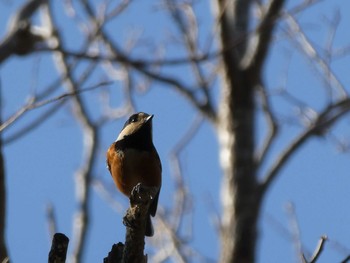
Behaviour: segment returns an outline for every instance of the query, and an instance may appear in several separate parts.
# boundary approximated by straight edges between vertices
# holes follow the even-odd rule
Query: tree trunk
[[[5,164],[2,152],[3,151],[2,142],[1,131],[0,134],[0,262],[3,262],[4,259],[8,257],[8,256],[5,239],[6,219],[6,194],[5,173]],[[0,105],[0,111],[1,109],[1,103]],[[1,118],[0,120],[0,125],[1,123]],[[1,95],[0,98],[1,100]]]
[[[259,213],[260,203],[257,192],[256,169],[254,159],[255,137],[254,128],[255,120],[254,116],[255,106],[254,96],[255,80],[244,67],[242,62],[247,48],[247,34],[251,1],[243,0],[230,1],[218,0],[218,19],[220,27],[221,47],[223,51],[222,60],[222,70],[221,97],[217,129],[220,145],[220,160],[223,171],[223,176],[221,194],[222,205],[221,246],[221,255],[220,262],[250,263],[255,261],[255,252],[257,236],[257,220]]]
[[[256,180],[256,170],[254,162],[254,116],[253,87],[249,86],[249,82],[243,80],[249,76],[243,75],[241,81],[246,82],[247,86],[237,86],[231,89],[229,85],[223,83],[220,113],[220,120],[217,128],[220,144],[220,156],[221,166],[223,170],[223,176],[221,194],[222,206],[223,210],[222,214],[221,243],[221,262],[237,262],[241,263],[250,262],[254,262],[257,235],[256,226],[260,206]]]

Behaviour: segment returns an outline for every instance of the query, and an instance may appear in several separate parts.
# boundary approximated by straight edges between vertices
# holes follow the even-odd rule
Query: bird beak
[[[147,117],[145,122],[147,122],[151,120],[153,120],[151,119],[155,116],[153,114]]]

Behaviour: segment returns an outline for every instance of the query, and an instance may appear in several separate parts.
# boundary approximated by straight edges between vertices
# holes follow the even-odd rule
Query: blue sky
[[[350,227],[350,211],[347,200],[350,200],[349,153],[343,153],[338,150],[335,139],[349,139],[349,116],[339,122],[331,134],[321,138],[312,138],[295,155],[282,171],[267,195],[261,214],[258,253],[258,262],[297,262],[292,241],[286,231],[290,230],[290,217],[286,211],[289,203],[294,204],[300,230],[302,243],[306,250],[312,252],[321,236],[327,234],[329,240],[319,262],[339,262],[350,254]],[[73,216],[76,206],[74,199],[74,171],[80,167],[82,140],[79,127],[72,115],[71,106],[67,103],[38,128],[17,140],[5,146],[8,197],[7,238],[10,254],[14,262],[42,262],[46,260],[50,245],[47,220],[45,213],[46,206],[52,202],[56,213],[58,230],[71,238]],[[215,130],[205,121],[196,135],[181,154],[185,181],[191,194],[194,234],[191,244],[198,251],[215,262],[218,256],[219,246],[213,219],[220,210],[219,195],[221,173],[218,160],[218,148]],[[135,98],[137,109],[154,114],[154,140],[164,166],[162,192],[160,198],[160,209],[166,211],[172,208],[174,186],[169,160],[169,153],[186,132],[197,115],[192,106],[185,99],[169,88],[154,82],[148,92],[138,92]],[[105,183],[116,201],[124,206],[118,214],[96,189],[92,191],[92,219],[84,262],[100,262],[110,249],[112,244],[124,240],[124,229],[120,224],[128,201],[117,192],[105,167],[104,152],[115,139],[125,120],[121,119],[105,126],[102,131],[102,142],[99,148],[98,163],[93,176]],[[281,37],[276,39],[265,70],[265,81],[271,93],[283,86],[292,94],[318,110],[324,107],[327,96],[320,76],[310,63],[283,34],[283,25],[279,28]],[[51,56],[35,54],[28,57],[13,57],[1,66],[2,98],[3,108],[1,114],[6,118],[21,107],[26,101],[29,92],[41,90],[56,79],[56,73]],[[136,29],[143,34],[141,43],[152,45],[152,41],[162,41],[167,57],[182,57],[185,53],[177,45],[167,43],[170,36],[176,32],[174,27],[163,11],[159,10],[160,5],[148,5],[144,3],[132,4],[130,9],[109,26],[109,32],[121,44],[126,42],[131,32]],[[326,18],[331,19],[338,9],[341,19],[333,47],[340,48],[350,43],[350,37],[347,26],[350,22],[347,13],[350,8],[349,1],[324,1],[301,14],[297,17],[305,32],[321,53],[328,36]],[[278,116],[285,123],[262,171],[270,164],[287,143],[301,131],[300,126],[286,120],[291,116],[295,116],[296,108],[279,96],[274,96],[272,105]],[[77,51],[82,44],[80,34],[73,21],[66,17],[59,2],[55,1],[56,18],[63,33],[67,47]],[[210,37],[211,12],[209,5],[199,1],[196,10],[201,27],[200,41],[203,45]],[[8,18],[23,1],[0,1],[0,36],[4,35]],[[349,56],[332,62],[333,69],[349,92]],[[31,111],[3,133],[4,140],[47,108]],[[90,112],[97,117],[101,110],[99,92],[94,90],[83,98],[91,100]],[[190,83],[193,78],[185,68],[176,67],[164,71],[184,79]],[[113,96],[113,105],[121,105],[121,84],[117,82],[107,89]],[[259,131],[257,140],[261,143],[266,127],[258,114]],[[145,48],[137,48],[132,52],[145,58],[152,58]],[[93,76],[85,86],[96,84],[103,74],[101,70]],[[212,92],[216,102],[219,97],[217,80]],[[63,93],[64,89],[60,88],[54,95]],[[296,3],[289,1],[288,8]]]

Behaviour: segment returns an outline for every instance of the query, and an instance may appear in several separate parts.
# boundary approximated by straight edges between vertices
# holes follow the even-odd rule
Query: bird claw
[[[131,195],[135,196],[137,193],[138,195],[142,194],[142,193],[144,189],[143,185],[140,183],[138,183],[132,190]]]

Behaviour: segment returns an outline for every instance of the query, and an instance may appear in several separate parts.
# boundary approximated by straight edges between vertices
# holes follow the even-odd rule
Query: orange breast
[[[127,196],[129,196],[134,186],[135,186],[139,183],[152,187],[161,187],[161,168],[158,156],[156,152],[141,151],[133,149],[129,149],[124,151],[115,151],[113,143],[107,152],[107,159],[111,174],[114,181],[117,187],[121,192]]]

